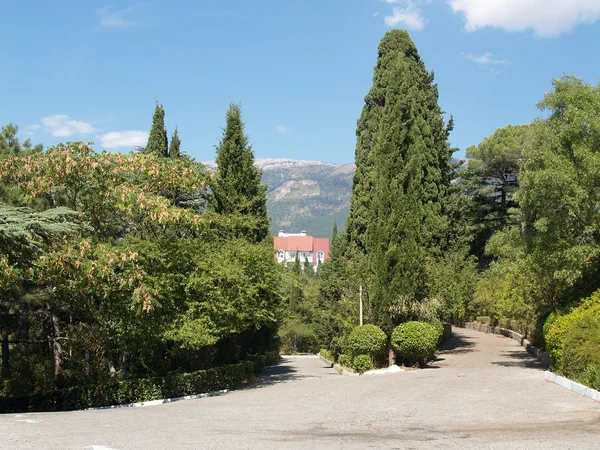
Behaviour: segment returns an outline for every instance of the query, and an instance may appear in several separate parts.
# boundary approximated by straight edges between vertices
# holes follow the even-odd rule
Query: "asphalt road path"
[[[219,396],[139,408],[53,413],[12,414],[0,416],[0,449],[90,449],[94,450],[157,449],[316,449],[327,448],[350,449],[380,448],[541,449],[600,449],[600,404],[544,380],[542,369],[514,340],[463,329],[454,329],[455,336],[431,368],[384,375],[342,376],[316,358],[289,358],[273,367],[253,386]]]

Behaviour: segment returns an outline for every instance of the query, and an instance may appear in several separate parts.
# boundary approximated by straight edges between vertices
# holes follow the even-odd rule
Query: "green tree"
[[[404,296],[419,301],[428,297],[426,261],[441,258],[444,250],[440,244],[448,232],[448,221],[443,209],[451,179],[450,161],[451,153],[447,138],[452,125],[445,126],[438,100],[437,86],[433,82],[433,73],[428,72],[407,32],[395,30],[386,34],[380,45],[380,55],[387,55],[385,63],[379,62],[375,70],[382,69],[381,76],[387,87],[377,128],[369,154],[372,175],[366,234],[366,249],[369,273],[368,284],[369,305],[367,309],[369,321],[389,331],[394,327],[388,310],[394,299]]]
[[[538,120],[534,123],[531,142],[527,145],[522,166],[521,185],[517,198],[523,212],[522,226],[525,236],[526,250],[536,272],[543,300],[547,308],[555,308],[566,290],[583,282],[582,290],[592,291],[598,286],[597,273],[600,251],[600,221],[597,208],[600,203],[600,180],[598,176],[600,163],[600,87],[588,84],[575,77],[567,76],[553,80],[554,87],[537,106],[550,115],[545,119]]]
[[[2,128],[0,131],[0,157],[5,156],[14,156],[32,153],[40,153],[43,149],[43,144],[38,144],[33,146],[30,139],[27,139],[21,144],[17,136],[19,128],[17,125],[10,123]]]
[[[157,102],[153,116],[152,125],[147,144],[143,152],[146,154],[150,154],[159,157],[169,157],[167,131],[165,125],[165,112],[162,105]]]
[[[484,251],[486,243],[494,232],[501,230],[506,224],[511,224],[509,210],[517,206],[514,197],[519,185],[519,174],[525,145],[532,125],[514,126],[509,126],[499,129],[491,136],[487,138],[477,146],[467,148],[468,168],[460,172],[460,187],[462,192],[468,199],[468,204],[465,212],[467,216],[473,238],[471,248],[472,253],[486,266],[489,262]]]
[[[178,134],[178,130],[177,127],[176,127],[172,136],[169,148],[169,157],[172,158],[180,158],[181,156],[181,151],[180,149],[181,141]]]
[[[212,193],[210,200],[211,209],[218,214],[231,216],[233,231],[234,235],[244,237],[251,242],[257,243],[265,241],[270,235],[270,229],[266,201],[266,186],[261,183],[261,172],[254,164],[254,155],[252,149],[244,132],[244,124],[241,118],[241,106],[232,104],[227,109],[226,124],[222,138],[217,149],[217,155],[216,160],[217,170],[210,182]]]

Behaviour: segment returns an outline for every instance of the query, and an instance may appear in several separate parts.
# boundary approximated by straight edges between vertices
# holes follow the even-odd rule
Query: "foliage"
[[[321,348],[319,352],[320,356],[329,361],[334,362],[335,362],[336,359],[334,354],[332,352],[325,348]]]
[[[20,142],[17,136],[19,128],[17,125],[10,123],[0,129],[0,157],[24,155],[32,153],[39,153],[43,150],[43,146],[40,144],[33,146],[30,139],[26,139],[23,143]]]
[[[448,222],[442,211],[442,203],[447,195],[450,182],[450,161],[451,151],[447,140],[452,124],[445,126],[439,106],[437,88],[433,83],[433,74],[428,72],[407,32],[395,30],[386,34],[380,43],[378,63],[375,69],[373,87],[365,99],[366,104],[357,129],[356,173],[347,228],[348,256],[354,259],[364,258],[367,269],[360,278],[365,281],[367,319],[390,331],[394,324],[389,313],[390,302],[401,295],[420,301],[428,296],[425,267],[428,259],[440,256],[439,242],[447,232]]]
[[[563,359],[562,364],[564,374],[569,378],[600,390],[600,309],[588,310],[585,315],[571,324],[565,336],[564,341]]]
[[[398,351],[405,363],[412,365],[416,363],[423,367],[426,365],[428,360],[434,355],[438,340],[438,332],[435,327],[428,323],[415,321],[411,321],[402,324],[395,328],[391,337],[391,342],[394,349]]]
[[[343,367],[348,367],[350,368],[352,366],[353,360],[350,355],[344,354],[340,354],[338,358],[338,364],[342,366]]]
[[[490,257],[485,252],[485,246],[493,233],[500,230],[512,221],[509,210],[517,206],[514,195],[519,185],[520,166],[531,125],[515,126],[509,126],[495,130],[493,135],[485,139],[477,146],[473,146],[467,149],[468,167],[459,174],[460,185],[463,195],[468,196],[469,200],[465,213],[468,219],[472,236],[471,252],[482,262],[484,267],[490,262]]]
[[[546,348],[552,360],[554,367],[558,370],[562,372],[564,364],[564,355],[566,347],[566,337],[570,330],[577,327],[577,323],[588,318],[596,317],[600,312],[600,291],[596,291],[592,296],[584,300],[577,306],[573,308],[566,314],[560,314],[549,316],[547,320],[547,325],[544,326],[544,333]]]
[[[144,150],[144,154],[153,155],[156,157],[168,157],[169,155],[167,132],[164,121],[165,117],[165,112],[162,106],[157,101],[153,117],[152,126],[149,135],[147,144]]]
[[[182,155],[180,147],[181,145],[181,141],[179,137],[178,130],[179,129],[175,128],[169,146],[168,154],[170,158],[175,159],[180,158]]]
[[[538,106],[549,115],[547,119],[536,121],[532,130],[531,142],[527,145],[522,166],[521,185],[517,198],[524,215],[523,227],[527,251],[539,283],[543,287],[542,296],[548,310],[558,307],[562,295],[571,287],[580,282],[594,282],[598,288],[598,281],[584,279],[587,270],[592,266],[596,266],[600,244],[600,223],[598,219],[597,206],[600,201],[600,179],[597,175],[600,164],[600,87],[590,85],[575,77],[565,76],[553,81],[554,89],[545,96]]]
[[[354,357],[352,361],[352,368],[360,374],[362,374],[367,371],[373,369],[373,365],[371,360],[371,356],[366,354],[361,354]]]
[[[227,123],[217,150],[217,155],[216,159],[217,169],[209,184],[212,191],[211,204],[212,210],[218,214],[225,215],[231,215],[233,219],[231,226],[232,232],[235,236],[242,236],[251,242],[256,243],[265,241],[270,235],[269,222],[267,214],[266,195],[266,186],[262,185],[260,170],[255,167],[253,151],[244,132],[244,124],[241,118],[241,106],[232,104],[228,108],[226,119]]]
[[[316,344],[316,338],[314,330],[308,324],[300,322],[298,319],[289,319],[283,322],[279,330],[279,335],[284,352],[288,353],[292,353],[314,351]]]
[[[387,341],[387,336],[380,328],[374,325],[369,324],[357,327],[349,334],[347,341],[347,347],[349,350],[350,354],[354,356],[367,354],[371,357],[379,355],[384,351]]]
[[[188,373],[173,373],[168,376],[144,379],[133,379],[109,384],[93,386],[80,386],[62,390],[37,393],[19,397],[0,398],[0,412],[5,413],[49,411],[64,411],[138,402],[144,402],[164,398],[170,398],[209,392],[224,389],[232,389],[250,380],[255,372],[254,364],[249,360],[241,363]]]

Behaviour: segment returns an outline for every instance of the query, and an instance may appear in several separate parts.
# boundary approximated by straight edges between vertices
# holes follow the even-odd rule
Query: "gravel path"
[[[141,408],[0,416],[0,449],[144,449],[253,449],[388,448],[409,449],[413,448],[574,449],[600,449],[600,404],[545,381],[539,365],[512,339],[456,328],[455,336],[430,369],[357,377],[341,376],[315,358],[289,358],[269,370],[256,385],[221,396]]]

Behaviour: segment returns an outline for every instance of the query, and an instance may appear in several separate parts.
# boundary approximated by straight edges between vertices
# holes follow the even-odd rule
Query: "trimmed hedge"
[[[353,360],[352,366],[355,371],[361,374],[369,370],[373,369],[373,365],[370,356],[365,354],[361,355],[357,355]]]
[[[426,365],[427,361],[433,356],[438,342],[438,330],[430,324],[423,322],[411,321],[402,324],[395,328],[392,334],[391,341],[392,345],[402,357],[405,362],[410,365],[417,363],[422,367]]]
[[[273,351],[262,354],[256,355],[251,355],[246,358],[254,363],[254,373],[257,375],[262,372],[265,368],[276,364],[280,361],[280,357],[278,351]]]
[[[67,389],[38,393],[15,397],[0,398],[0,413],[11,413],[53,411],[64,411],[148,401],[164,398],[170,398],[234,388],[251,379],[268,365],[273,365],[279,361],[279,356],[277,352],[271,352],[263,355],[253,355],[251,360],[215,368],[188,373],[174,373],[164,377],[125,380],[120,382],[96,386],[79,386]]]
[[[552,360],[554,368],[560,372],[563,370],[563,360],[565,345],[565,338],[570,329],[574,327],[580,321],[587,317],[600,317],[600,291],[598,291],[590,297],[582,301],[580,305],[570,310],[568,314],[563,315],[554,313],[549,315],[543,328],[546,348]]]
[[[362,326],[356,327],[350,334],[347,341],[347,345],[350,352],[353,357],[366,354],[372,356],[381,354],[384,352],[387,341],[387,336],[380,328],[374,325],[368,324]]]
[[[600,389],[600,314],[594,315],[588,314],[572,324],[565,335],[562,366],[563,364],[563,373],[569,378],[596,389]]]

